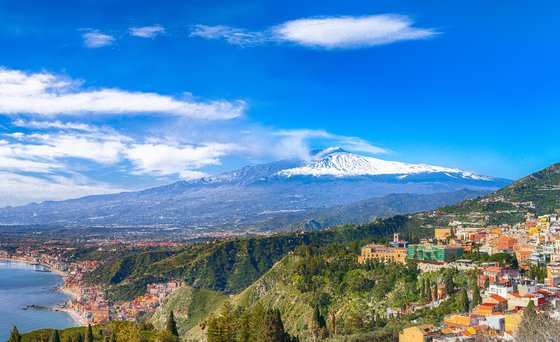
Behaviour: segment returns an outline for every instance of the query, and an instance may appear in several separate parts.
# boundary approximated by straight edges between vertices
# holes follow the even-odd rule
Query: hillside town
[[[524,222],[518,224],[481,227],[467,227],[456,223],[451,227],[435,228],[433,238],[422,240],[419,245],[400,240],[397,233],[388,245],[372,244],[362,247],[358,262],[363,263],[369,260],[404,263],[414,259],[422,272],[432,272],[447,268],[455,268],[461,270],[475,270],[477,277],[474,287],[466,289],[471,306],[468,311],[446,316],[440,325],[424,324],[408,327],[401,331],[399,338],[400,342],[449,341],[472,341],[484,338],[507,341],[513,339],[529,306],[538,312],[545,312],[554,318],[560,318],[560,215],[554,214],[538,216],[527,214]],[[449,296],[439,286],[430,296],[428,305],[436,307]],[[484,254],[499,260],[504,260],[508,258],[514,262],[487,261],[468,259],[464,257],[467,253],[471,256]]]

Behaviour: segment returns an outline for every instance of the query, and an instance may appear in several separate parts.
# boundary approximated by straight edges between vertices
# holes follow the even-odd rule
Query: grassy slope
[[[186,286],[174,292],[156,311],[150,320],[157,328],[164,329],[170,311],[173,310],[178,326],[180,333],[184,334],[194,327],[198,327],[198,323],[223,304],[227,300],[227,296],[215,291],[203,290],[199,290],[190,286]]]

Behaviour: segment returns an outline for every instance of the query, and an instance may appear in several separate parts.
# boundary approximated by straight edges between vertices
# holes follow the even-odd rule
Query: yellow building
[[[430,341],[436,336],[440,334],[437,328],[432,324],[425,324],[427,325],[422,325],[406,328],[399,334],[399,342],[423,342]]]
[[[452,236],[453,230],[450,228],[436,228],[434,231],[434,237],[435,239],[444,240],[449,237]]]
[[[358,258],[358,262],[361,263],[365,262],[368,260],[379,260],[385,262],[390,262],[405,263],[406,261],[407,249],[405,248],[384,246],[384,245],[371,244],[365,246],[361,248],[361,254]]]
[[[504,315],[505,323],[505,331],[514,333],[515,332],[516,332],[522,320],[522,316],[516,313],[511,313],[513,314],[506,314]]]

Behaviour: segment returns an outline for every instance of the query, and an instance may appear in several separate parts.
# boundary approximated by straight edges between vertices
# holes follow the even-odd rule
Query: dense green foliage
[[[280,312],[279,310],[265,309],[261,306],[256,306],[251,310],[246,309],[239,307],[234,309],[230,303],[226,302],[221,308],[218,315],[213,315],[208,318],[205,328],[206,340],[209,342],[286,342],[298,341],[298,339],[291,336],[285,332]]]
[[[58,336],[58,341],[69,342],[80,342],[84,341],[101,342],[178,342],[178,338],[165,331],[157,330],[150,324],[143,323],[139,324],[123,321],[117,321],[106,324],[84,327],[78,327],[59,330],[47,329],[43,329],[24,334],[20,337],[22,342],[34,342],[53,341],[54,336]]]
[[[463,309],[457,295],[458,290],[472,284],[473,274],[466,273],[451,269],[437,272],[420,274],[414,263],[404,264],[370,262],[362,265],[356,262],[356,255],[352,245],[333,244],[325,247],[302,246],[297,248],[294,253],[286,257],[246,290],[232,300],[233,310],[254,310],[259,307],[277,310],[281,313],[284,327],[286,331],[302,340],[317,339],[330,339],[334,341],[342,337],[359,340],[386,340],[394,338],[402,327],[410,324],[411,320],[430,316],[429,322],[437,322],[447,313],[458,312]],[[422,293],[425,289],[427,281],[436,289],[438,285],[444,287],[450,292],[450,299],[434,309],[420,309],[424,304],[432,299],[425,300]],[[398,319],[386,316],[387,307],[405,314]],[[202,332],[196,327],[185,334],[189,338],[199,338]],[[413,313],[405,313],[414,311],[412,303],[419,308]],[[220,316],[218,310],[211,317]]]
[[[389,219],[379,220],[366,225],[337,227],[320,231],[281,234],[265,237],[234,239],[197,244],[175,252],[168,251],[162,252],[153,251],[131,255],[121,259],[106,263],[91,274],[88,279],[93,282],[118,285],[110,288],[109,300],[129,300],[143,293],[148,283],[173,279],[179,279],[197,288],[219,291],[225,293],[237,293],[246,288],[266,272],[277,262],[290,252],[301,246],[311,246],[320,247],[338,244],[353,244],[356,248],[375,237],[389,236],[394,232],[410,233],[419,229],[412,219],[402,216],[396,216]]]

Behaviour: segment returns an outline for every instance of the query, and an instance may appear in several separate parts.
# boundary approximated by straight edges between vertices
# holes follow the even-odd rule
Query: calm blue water
[[[18,328],[20,333],[42,328],[55,328],[59,329],[76,326],[76,324],[69,315],[63,312],[33,309],[21,310],[28,305],[52,306],[57,305],[68,299],[66,294],[51,289],[62,283],[62,277],[50,272],[36,272],[43,267],[7,261],[0,261],[0,341],[6,341],[14,323]]]

